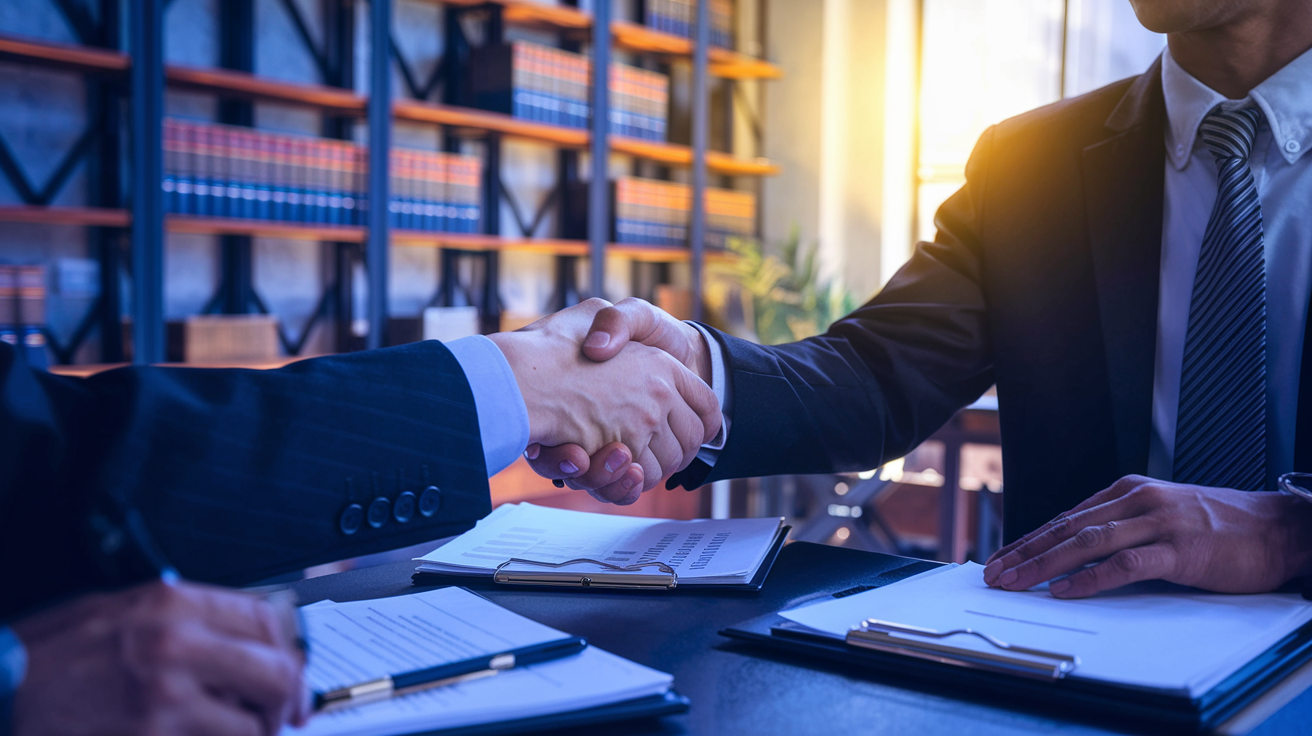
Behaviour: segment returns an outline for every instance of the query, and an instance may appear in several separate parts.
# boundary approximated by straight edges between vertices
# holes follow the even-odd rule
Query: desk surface
[[[754,649],[717,635],[722,628],[815,598],[846,590],[910,562],[903,558],[799,542],[785,547],[761,594],[688,592],[658,593],[520,590],[482,587],[476,590],[504,607],[558,629],[587,638],[596,646],[674,675],[676,689],[693,701],[689,714],[629,726],[627,734],[875,734],[950,733],[973,736],[999,734],[1088,734],[1135,733],[1092,723],[1064,720],[1054,714],[993,706],[977,700],[960,700],[874,678],[856,669]],[[302,581],[293,586],[305,604],[324,599],[343,601],[415,592],[409,580],[414,564],[403,562]],[[1312,732],[1312,690],[1301,694],[1250,732],[1256,736]],[[616,733],[614,726],[585,733]]]

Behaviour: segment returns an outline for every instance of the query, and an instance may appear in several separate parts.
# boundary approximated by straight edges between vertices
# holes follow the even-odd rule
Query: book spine
[[[46,322],[46,269],[42,266],[17,266],[16,271],[17,292],[16,309],[16,321],[18,325],[20,351],[29,366],[42,369],[49,367],[49,358],[44,330]]]
[[[9,344],[15,348],[19,348],[20,339],[18,327],[17,284],[17,267],[9,265],[0,265],[0,341]]]

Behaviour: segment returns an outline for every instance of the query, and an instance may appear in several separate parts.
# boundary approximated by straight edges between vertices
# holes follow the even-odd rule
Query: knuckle
[[[611,307],[611,303],[598,297],[591,297],[583,302],[580,306],[593,310],[602,310],[600,309]]]
[[[164,665],[180,661],[184,656],[186,648],[186,635],[177,625],[169,622],[157,622],[139,627],[133,637],[138,658],[145,663],[157,666],[151,669],[158,669],[158,665]]]
[[[1085,549],[1093,549],[1098,547],[1104,542],[1106,535],[1106,529],[1098,526],[1088,526],[1080,530],[1073,538],[1072,543],[1077,547]]]
[[[1108,562],[1115,570],[1122,573],[1131,574],[1136,572],[1142,568],[1143,564],[1142,555],[1135,549],[1125,549],[1109,558]]]

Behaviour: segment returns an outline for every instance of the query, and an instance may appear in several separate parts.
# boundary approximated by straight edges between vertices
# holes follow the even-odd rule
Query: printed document
[[[311,689],[322,691],[373,679],[565,637],[563,633],[523,617],[461,588],[445,588],[422,593],[355,602],[311,605],[302,609],[310,646],[306,677]],[[386,736],[476,725],[580,710],[665,693],[671,687],[672,677],[590,646],[578,655],[504,672],[497,675],[313,717],[304,729],[287,729],[284,734]]]
[[[419,572],[489,577],[497,566],[513,558],[549,563],[586,559],[621,566],[661,561],[675,570],[679,585],[742,584],[750,581],[766,558],[781,527],[781,518],[676,521],[561,510],[523,503],[502,505],[469,531],[419,559]]]
[[[969,628],[1011,644],[1079,657],[1072,677],[1195,696],[1204,693],[1312,618],[1312,603],[1295,594],[1230,595],[1210,593],[1162,582],[1141,583],[1082,600],[1054,599],[1043,586],[1023,593],[994,589],[984,585],[981,565],[971,563],[937,569],[881,588],[784,611],[779,615],[814,630],[840,637],[867,618],[942,632]],[[975,636],[957,635],[941,642],[982,651],[997,651]]]

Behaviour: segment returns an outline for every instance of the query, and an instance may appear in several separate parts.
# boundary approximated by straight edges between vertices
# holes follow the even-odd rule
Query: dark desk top
[[[755,649],[717,635],[719,629],[814,598],[849,589],[913,561],[902,558],[806,543],[795,543],[785,547],[761,593],[644,592],[560,591],[483,587],[474,589],[506,608],[566,632],[588,638],[593,645],[674,675],[676,689],[693,701],[689,714],[628,726],[627,734],[876,734],[951,733],[974,736],[1000,734],[1099,734],[1135,732],[1092,723],[1065,720],[1056,714],[954,698],[920,689],[909,689],[852,668]],[[403,562],[302,581],[293,586],[305,604],[324,599],[344,601],[416,592],[409,579],[415,563]],[[1255,736],[1312,732],[1312,691],[1304,692],[1251,732]],[[617,733],[614,725],[586,733]]]

